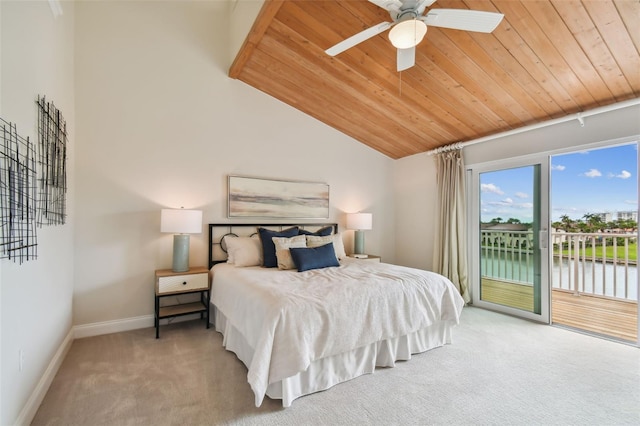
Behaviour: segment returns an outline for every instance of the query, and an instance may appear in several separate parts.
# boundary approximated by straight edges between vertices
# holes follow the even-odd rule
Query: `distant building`
[[[599,217],[601,221],[605,223],[613,221],[613,214],[610,212],[606,212],[602,213],[594,213],[594,217],[595,216]]]
[[[632,220],[637,222],[638,216],[638,212],[636,211],[618,211],[617,214],[617,220]]]
[[[638,211],[619,211],[615,213],[615,220],[632,220],[637,222],[638,216]],[[604,212],[602,213],[594,213],[594,215],[600,218],[602,222],[608,223],[614,221],[614,213],[610,212]]]

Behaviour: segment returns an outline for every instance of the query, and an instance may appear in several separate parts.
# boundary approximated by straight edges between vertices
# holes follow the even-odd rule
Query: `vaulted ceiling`
[[[334,57],[325,54],[326,49],[362,30],[390,19],[388,12],[366,0],[267,0],[230,70],[230,75],[298,109],[392,158],[400,158],[456,142],[463,142],[634,98],[640,98],[640,1],[636,0],[491,0],[439,0],[430,8],[472,9],[504,13],[505,18],[491,34],[430,27],[425,38],[417,47],[415,66],[400,73],[396,71],[396,50],[390,43],[386,31]]]

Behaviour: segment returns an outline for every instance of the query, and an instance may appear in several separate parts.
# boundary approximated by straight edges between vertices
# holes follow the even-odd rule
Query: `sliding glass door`
[[[552,229],[550,243],[553,253],[551,268],[551,293],[552,323],[558,325],[627,342],[638,343],[638,200],[638,142],[627,144],[615,145],[551,156],[551,193]]]
[[[502,163],[498,165],[474,168],[470,173],[470,191],[473,207],[469,223],[472,231],[471,259],[477,260],[472,265],[472,297],[474,305],[548,323],[549,319],[549,303],[548,196],[548,158],[542,161],[525,163]]]

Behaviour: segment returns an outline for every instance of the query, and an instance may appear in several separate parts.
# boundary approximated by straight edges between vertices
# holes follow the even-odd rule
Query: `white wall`
[[[264,3],[264,0],[229,0],[229,38],[228,49],[230,64],[232,63],[241,48],[255,21]]]
[[[4,376],[3,375],[3,359],[2,328],[0,323],[0,422],[2,422],[4,418],[3,415],[3,405],[4,405],[2,380]],[[2,48],[2,6],[0,3],[0,117],[2,117]],[[2,266],[3,262],[0,261],[0,321],[2,317],[2,274]]]
[[[393,161],[369,148],[241,82],[228,78],[229,10],[224,2],[81,2],[76,5],[77,206],[74,323],[79,325],[152,315],[154,269],[171,267],[172,236],[159,233],[160,208],[179,207],[204,209],[204,223],[226,220],[226,179],[229,174],[323,182],[330,184],[331,220],[339,221],[344,230],[344,212],[369,211],[374,215],[374,230],[366,232],[366,250],[383,256],[386,261],[394,261]],[[206,265],[206,234],[191,236],[191,265]],[[346,231],[346,247],[351,247],[352,231]]]
[[[46,368],[72,327],[73,265],[74,177],[73,168],[68,167],[68,216],[66,226],[46,226],[37,230],[38,259],[21,264],[1,259],[0,280],[2,284],[1,315],[2,366],[1,379],[2,394],[0,424],[11,424],[16,420]],[[4,1],[0,3],[1,35],[0,109],[5,120],[15,123],[20,134],[29,137],[33,143],[37,141],[37,114],[36,101],[39,94],[54,102],[67,120],[69,135],[69,166],[73,166],[75,109],[74,104],[74,12],[72,4],[63,4],[64,16],[54,20],[47,1]],[[21,348],[24,352],[24,369],[19,371],[18,352]]]
[[[394,183],[396,219],[395,228],[396,252],[396,263],[407,266],[428,270],[432,270],[433,254],[433,245],[435,229],[433,225],[437,199],[436,184],[436,165],[433,157],[425,153],[421,153],[394,161]]]

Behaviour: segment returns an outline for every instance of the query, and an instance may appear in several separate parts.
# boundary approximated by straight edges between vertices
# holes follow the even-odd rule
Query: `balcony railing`
[[[570,291],[576,294],[586,294],[617,299],[637,301],[637,255],[632,252],[636,250],[637,234],[615,233],[577,233],[551,232],[551,242],[553,253],[551,271],[552,288]],[[532,284],[534,271],[533,231],[511,231],[481,230],[481,276],[522,284]]]

